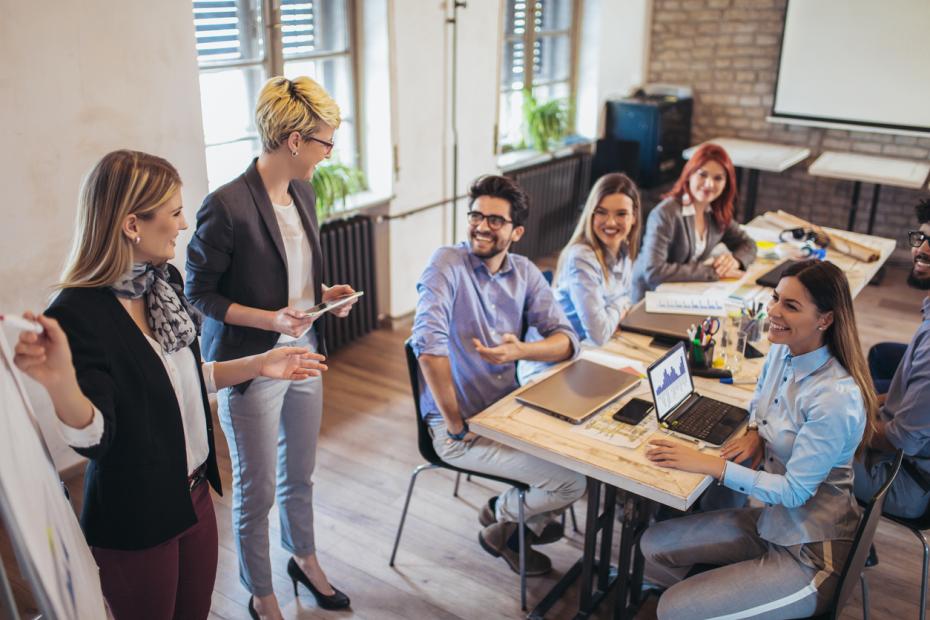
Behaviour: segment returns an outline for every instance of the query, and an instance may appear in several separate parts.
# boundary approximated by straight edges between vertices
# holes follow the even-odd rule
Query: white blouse
[[[158,342],[145,334],[146,339],[161,359],[172,385],[180,408],[185,440],[188,473],[191,474],[207,460],[209,453],[209,447],[203,402],[200,387],[200,380],[195,358],[190,348],[185,347],[173,353],[167,354]],[[92,422],[86,427],[79,429],[68,426],[59,420],[59,427],[65,440],[70,446],[78,448],[88,448],[98,444],[103,436],[104,424],[101,412],[95,406]],[[208,362],[201,365],[207,392],[215,393],[214,362]]]
[[[287,261],[288,291],[288,306],[298,308],[303,310],[311,308],[316,303],[313,285],[312,269],[313,269],[311,248],[296,207],[293,202],[288,205],[272,204],[282,237]],[[278,342],[294,342],[297,338],[283,334],[279,337]]]

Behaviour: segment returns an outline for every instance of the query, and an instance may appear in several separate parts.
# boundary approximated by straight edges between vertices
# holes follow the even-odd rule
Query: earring
[[[135,245],[139,245],[141,241],[141,236],[137,236],[133,238],[133,242]]]
[[[297,150],[293,150],[295,151],[292,151],[292,156],[296,157],[298,155],[298,151]]]
[[[825,329],[826,328],[822,326],[818,326],[818,328],[816,328],[820,331],[824,331]]]

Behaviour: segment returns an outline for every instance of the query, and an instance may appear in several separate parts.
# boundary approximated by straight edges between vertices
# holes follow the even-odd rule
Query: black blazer
[[[274,311],[284,308],[288,302],[287,262],[282,238],[272,204],[253,160],[248,169],[240,176],[208,195],[197,213],[197,229],[188,246],[186,294],[193,304],[206,315],[202,335],[205,359],[223,361],[265,352],[275,345],[280,333],[224,323],[228,307],[233,303]],[[291,181],[289,191],[300,216],[311,249],[315,295],[318,302],[322,300],[322,256],[312,187],[308,182]],[[326,352],[319,320],[314,323],[320,352]],[[250,381],[236,386],[243,393]]]
[[[81,523],[89,545],[112,549],[135,550],[150,548],[171,539],[197,522],[189,488],[186,448],[180,409],[172,384],[161,360],[115,295],[106,288],[69,288],[61,291],[44,314],[59,321],[67,335],[79,384],[83,392],[101,412],[104,420],[104,431],[99,445],[74,449],[90,460],[85,477]],[[206,476],[216,492],[222,493],[214,446],[213,427],[203,376],[199,372],[209,447]],[[172,281],[181,284],[180,274],[173,266],[169,266]],[[191,347],[199,369],[200,353],[196,339]]]

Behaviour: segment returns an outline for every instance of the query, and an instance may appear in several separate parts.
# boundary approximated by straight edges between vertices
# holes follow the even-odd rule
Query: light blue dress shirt
[[[858,523],[859,510],[852,491],[853,476],[852,461],[865,429],[866,416],[860,388],[826,346],[795,358],[786,345],[772,345],[750,406],[750,415],[759,423],[759,433],[765,444],[764,471],[757,471],[729,461],[726,465],[723,485],[766,503],[758,522],[758,532],[764,539],[783,546],[837,539],[852,540]]]
[[[476,338],[487,345],[498,343],[504,334],[511,333],[520,338],[527,327],[533,327],[545,337],[561,332],[569,336],[575,355],[579,350],[578,340],[540,270],[525,257],[508,253],[499,271],[491,275],[482,260],[472,254],[466,241],[456,245],[441,248],[434,253],[416,286],[419,294],[411,339],[417,356],[424,354],[449,357],[456,396],[462,417],[466,419],[480,412],[518,387],[515,363],[496,365],[484,361],[476,351],[471,339]],[[420,400],[422,413],[430,424],[441,425],[443,421],[433,397],[424,381]]]
[[[623,242],[619,258],[608,254],[604,257],[609,271],[606,277],[593,249],[585,243],[572,244],[567,250],[556,286],[556,297],[575,331],[582,340],[587,340],[598,346],[605,344],[617,329],[622,314],[631,306],[632,262],[628,254],[628,244]]]

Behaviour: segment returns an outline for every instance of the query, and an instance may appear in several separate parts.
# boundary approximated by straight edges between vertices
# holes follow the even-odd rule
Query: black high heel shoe
[[[294,559],[290,557],[287,567],[287,572],[293,582],[295,597],[299,595],[297,586],[298,582],[302,584],[311,592],[320,608],[328,610],[335,610],[348,608],[350,605],[350,598],[330,584],[334,591],[333,595],[325,595],[315,588],[310,580],[298,565]]]
[[[260,616],[254,607],[254,597],[250,597],[248,605],[248,610],[250,617],[254,620],[260,620]]]

